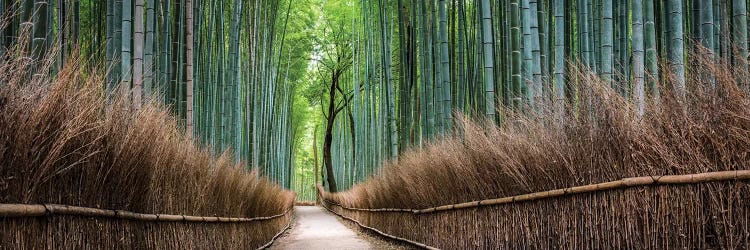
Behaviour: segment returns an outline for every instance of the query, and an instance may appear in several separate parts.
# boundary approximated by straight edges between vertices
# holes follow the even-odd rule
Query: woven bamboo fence
[[[266,217],[246,218],[235,218],[156,214],[145,214],[123,211],[50,204],[40,205],[18,204],[0,204],[0,249],[99,249],[103,248],[122,249],[250,249],[267,247],[285,230],[291,225],[291,209],[281,214]]]
[[[750,249],[750,170],[740,170],[687,175],[653,176],[630,178],[609,182],[494,199],[418,209],[390,208],[359,208],[342,206],[319,186],[324,206],[333,212],[390,237],[407,241],[426,248],[457,249],[516,249],[520,248],[587,249]]]

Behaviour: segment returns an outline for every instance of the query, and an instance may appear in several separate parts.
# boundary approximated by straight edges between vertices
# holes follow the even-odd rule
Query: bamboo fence
[[[54,204],[0,204],[0,248],[25,249],[52,248],[94,248],[107,247],[129,249],[173,248],[230,249],[266,248],[291,225],[291,208],[280,214],[270,216],[247,218],[161,214],[148,214],[119,210],[114,210]]]
[[[499,198],[453,204],[420,209],[388,208],[366,208],[342,206],[319,185],[318,190],[326,207],[333,212],[366,228],[375,228],[378,233],[425,248],[429,246],[448,249],[485,248],[526,248],[531,247],[588,249],[611,248],[750,248],[750,184],[750,170],[737,170],[684,175],[644,176],[601,183]]]

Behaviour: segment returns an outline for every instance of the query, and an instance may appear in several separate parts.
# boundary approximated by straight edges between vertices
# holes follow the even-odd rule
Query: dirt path
[[[343,224],[333,215],[325,211],[325,209],[320,207],[306,206],[297,206],[295,209],[296,222],[288,234],[277,240],[269,249],[375,249],[372,245],[355,232]]]

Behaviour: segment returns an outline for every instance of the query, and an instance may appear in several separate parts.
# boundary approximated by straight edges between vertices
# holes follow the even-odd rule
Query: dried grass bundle
[[[132,212],[252,218],[282,214],[293,206],[294,194],[243,168],[241,164],[235,164],[232,156],[226,153],[215,159],[208,149],[197,147],[192,138],[181,133],[176,120],[161,107],[152,103],[134,111],[126,97],[106,97],[102,89],[105,82],[98,70],[88,70],[73,59],[56,75],[50,74],[49,59],[43,65],[31,64],[24,56],[24,49],[11,50],[0,66],[0,203],[59,204],[108,209],[128,210]],[[219,224],[191,223],[153,223],[112,219],[97,219],[72,216],[56,216],[48,218],[0,218],[0,248],[71,248],[113,246],[133,249],[154,248],[243,248],[260,246],[288,224],[290,214],[276,219],[258,222]]]

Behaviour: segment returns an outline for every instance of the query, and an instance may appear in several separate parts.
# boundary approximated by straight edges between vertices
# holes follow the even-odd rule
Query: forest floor
[[[351,228],[340,219],[323,208],[315,206],[295,206],[294,210],[295,216],[295,222],[291,229],[275,242],[269,249],[408,249],[408,248],[389,242]]]

